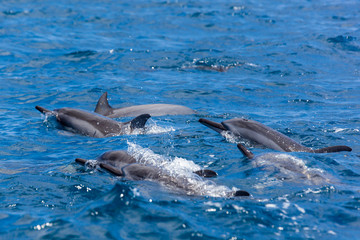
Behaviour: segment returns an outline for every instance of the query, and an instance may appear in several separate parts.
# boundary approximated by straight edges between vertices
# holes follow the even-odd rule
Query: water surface
[[[0,164],[0,238],[11,239],[255,239],[260,237],[268,239],[346,239],[360,235],[360,143],[360,71],[360,14],[359,1],[140,1],[72,1],[60,0],[55,2],[31,1],[8,1],[1,4],[0,11],[0,127],[1,131]],[[38,105],[51,109],[69,107],[93,110],[99,97],[107,91],[112,105],[116,107],[157,103],[181,104],[197,111],[197,115],[153,117],[149,122],[146,134],[133,134],[101,139],[85,137],[58,128],[55,123],[41,115],[34,107]],[[135,154],[146,150],[153,159],[164,159],[172,164],[170,169],[176,173],[189,166],[206,167],[219,173],[213,184],[229,189],[235,188],[250,191],[251,198],[232,199],[210,191],[198,196],[149,181],[129,181],[115,177],[106,172],[83,167],[73,162],[78,157],[93,159],[107,150],[129,150]],[[318,148],[334,145],[347,145],[353,148],[352,152],[325,154],[291,153],[286,156],[295,165],[324,178],[314,182],[308,172],[300,174],[285,168],[277,162],[248,161],[237,149],[235,142],[244,141],[223,137],[197,122],[200,117],[219,122],[236,117],[245,117],[261,122],[283,133],[308,147]],[[275,151],[246,143],[257,156]]]

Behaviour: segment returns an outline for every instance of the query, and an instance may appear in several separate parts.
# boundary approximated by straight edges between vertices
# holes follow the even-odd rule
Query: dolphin
[[[150,118],[150,114],[143,114],[139,116],[128,122],[122,123],[95,113],[92,113],[87,111],[65,107],[65,108],[56,109],[52,111],[39,106],[34,107],[42,113],[47,114],[53,114],[56,118],[59,123],[65,127],[69,128],[74,131],[83,135],[99,138],[108,137],[118,135],[127,134],[129,127],[131,131],[138,128],[143,128],[146,122]]]
[[[125,151],[117,150],[119,151],[112,151],[106,152],[98,157],[95,164],[94,164],[93,160],[88,160],[80,158],[76,158],[74,161],[83,165],[89,165],[92,167],[96,167],[97,165],[113,174],[117,176],[123,177],[129,180],[153,180],[172,186],[189,191],[192,189],[186,189],[191,187],[190,185],[184,184],[182,179],[177,179],[171,176],[167,173],[159,168],[143,164],[137,162],[136,159]],[[211,170],[206,169],[202,169],[194,172],[196,175],[207,178],[212,177],[216,177],[217,173]],[[240,196],[251,196],[248,192],[242,190],[238,190],[227,193],[229,197]]]
[[[327,173],[323,170],[318,168],[307,167],[304,161],[288,154],[282,153],[267,153],[256,156],[248,149],[244,146],[238,142],[237,146],[240,151],[249,159],[251,159],[254,166],[263,168],[264,170],[268,170],[272,171],[271,176],[274,176],[282,180],[290,180],[297,181],[301,180],[302,183],[306,183],[313,184],[317,185],[330,182],[334,180],[332,176]]]
[[[112,108],[109,103],[107,97],[107,91],[99,99],[94,112],[111,118],[128,117],[132,117],[147,113],[152,116],[175,115],[184,115],[195,114],[195,111],[187,107],[179,105],[167,104],[155,104],[139,105],[127,107],[119,108]]]
[[[332,178],[331,176],[321,169],[315,168],[307,167],[304,161],[288,154],[282,153],[267,153],[256,156],[249,150],[246,147],[239,143],[237,146],[238,148],[247,158],[252,160],[252,164],[257,167],[261,167],[263,169],[273,171],[270,175],[282,180],[290,180],[297,181],[301,180],[302,183],[306,182],[308,183],[317,185],[330,182]]]
[[[199,122],[208,127],[220,133],[228,131],[232,133],[236,136],[240,136],[241,137],[260,144],[272,149],[284,152],[302,152],[321,153],[325,153],[345,151],[352,151],[351,147],[345,146],[335,146],[327,147],[319,149],[312,149],[304,146],[298,143],[290,138],[279,132],[271,128],[260,123],[255,121],[242,118],[236,118],[224,121],[221,123],[214,122],[206,119],[200,118]]]

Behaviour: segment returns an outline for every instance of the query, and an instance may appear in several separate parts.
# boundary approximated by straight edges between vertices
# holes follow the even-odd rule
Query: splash
[[[161,134],[165,133],[174,132],[175,130],[175,128],[171,127],[173,126],[167,127],[158,126],[154,120],[149,120],[151,121],[147,121],[150,123],[148,127],[145,128],[147,134]]]
[[[237,143],[238,141],[238,137],[235,136],[232,132],[228,131],[223,131],[219,133],[229,142],[232,143]]]
[[[150,121],[149,119],[147,126],[144,128],[131,129],[129,125],[124,128],[123,129],[120,134],[116,134],[116,136],[119,135],[136,135],[155,134],[161,134],[166,133],[173,132],[176,130],[172,127],[166,127],[158,126],[155,121]]]
[[[319,185],[320,184],[329,182],[330,180],[324,170],[317,168],[311,168],[306,166],[305,162],[301,159],[295,157],[288,154],[268,153],[255,158],[255,161],[252,163],[257,167],[261,167],[267,170],[270,170],[276,173],[276,178],[278,179],[294,181],[305,181],[311,184]]]
[[[176,181],[175,185],[180,188],[185,190],[188,195],[198,195],[216,197],[228,197],[230,192],[235,191],[239,189],[233,188],[231,189],[225,186],[219,185],[212,181],[203,179],[193,172],[201,169],[201,167],[192,161],[187,160],[183,158],[176,157],[172,158],[163,156],[155,153],[149,149],[140,147],[139,145],[129,142],[128,143],[128,153],[134,157],[137,161],[137,162],[155,167],[160,169],[163,173],[168,175]]]

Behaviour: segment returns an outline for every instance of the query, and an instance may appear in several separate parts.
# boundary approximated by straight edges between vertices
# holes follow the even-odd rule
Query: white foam
[[[201,169],[201,167],[192,161],[187,160],[183,158],[175,157],[168,157],[157,154],[150,150],[151,149],[144,148],[134,143],[128,142],[128,153],[134,157],[137,161],[137,162],[155,167],[161,169],[161,171],[176,179],[176,185],[180,187],[186,191],[190,195],[203,195],[215,197],[224,197],[228,196],[229,192],[235,191],[239,189],[233,188],[231,189],[225,186],[215,184],[212,180],[206,180],[200,177],[193,172]]]
[[[297,210],[304,214],[306,212],[304,208],[301,207],[296,204],[293,205],[297,208]]]
[[[283,205],[283,209],[288,209],[290,205],[290,203],[288,202],[284,202]]]
[[[98,161],[96,160],[87,160],[85,164],[87,167],[92,168],[96,168],[98,165]]]
[[[159,126],[155,123],[157,122],[151,121],[149,120],[147,126],[146,124],[145,128],[137,128],[133,130],[131,130],[130,125],[129,125],[122,129],[121,133],[117,134],[118,135],[124,135],[122,134],[130,135],[134,135],[153,134],[161,134],[170,132],[174,132],[176,130],[172,127],[165,127]]]
[[[323,130],[326,132],[331,131],[329,132],[339,133],[343,132],[348,133],[359,133],[360,131],[359,129],[355,128],[356,129],[346,128],[335,127],[329,130]]]
[[[334,130],[335,133],[341,132],[345,130],[344,128],[339,128],[335,127]]]
[[[273,209],[277,208],[277,205],[275,204],[265,204],[265,207],[268,208],[273,208]]]
[[[237,143],[237,139],[238,139],[232,132],[228,131],[223,131],[220,133],[228,142],[233,143]]]
[[[252,67],[259,67],[261,66],[253,63],[246,63],[244,64]]]

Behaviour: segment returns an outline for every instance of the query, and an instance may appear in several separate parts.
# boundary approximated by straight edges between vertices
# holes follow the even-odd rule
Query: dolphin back
[[[136,162],[135,158],[130,155],[125,151],[121,150],[116,150],[118,151],[109,151],[104,153],[97,158],[98,161],[105,162],[110,163],[108,164],[119,162],[125,164],[135,163]],[[113,164],[114,166],[116,165],[114,164]]]
[[[195,111],[187,107],[181,105],[167,104],[152,104],[138,105],[120,108],[112,108],[109,103],[107,96],[107,92],[105,92],[99,99],[96,106],[94,112],[111,118],[128,117],[136,116],[147,113],[153,116],[176,115],[182,115],[195,114]]]

